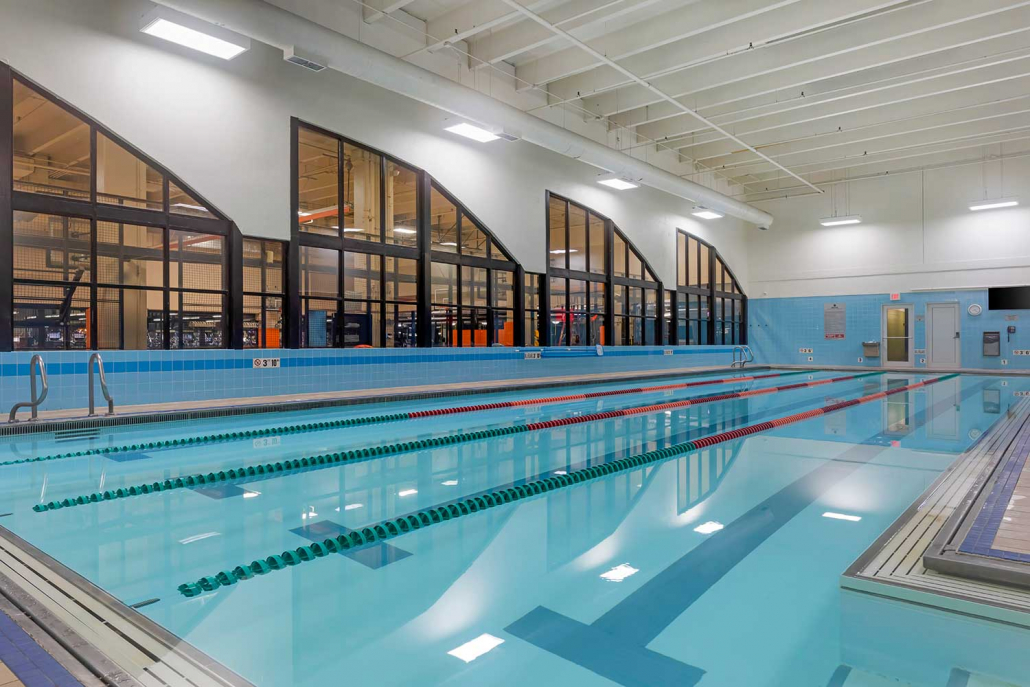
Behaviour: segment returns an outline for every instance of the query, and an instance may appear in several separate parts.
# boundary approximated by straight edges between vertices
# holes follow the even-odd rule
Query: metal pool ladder
[[[31,414],[30,421],[36,421],[38,418],[38,406],[44,402],[48,394],[49,389],[45,364],[41,356],[38,353],[31,358],[30,369],[31,401],[27,402],[21,402],[14,405],[10,412],[9,419],[9,423],[16,423],[16,416],[19,410],[26,407],[31,409]],[[36,381],[37,373],[37,366],[42,384],[42,392],[37,395]]]
[[[115,405],[107,386],[105,372],[102,359],[100,353],[95,353],[90,356],[88,367],[88,386],[89,408],[88,416],[96,416],[95,407],[94,376],[93,374],[95,362],[98,368],[101,388],[104,398],[108,401],[108,410],[107,415],[113,415]]]
[[[736,345],[733,349],[733,361],[731,364],[731,368],[741,367],[742,368],[748,363],[754,363],[754,356],[749,346],[745,345]]]

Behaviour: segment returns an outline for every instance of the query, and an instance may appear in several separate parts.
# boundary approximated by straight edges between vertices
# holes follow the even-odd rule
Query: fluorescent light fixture
[[[479,657],[504,643],[504,640],[489,634],[485,633],[478,637],[446,653],[469,663]]]
[[[398,234],[413,235],[418,232],[414,229],[409,227],[405,227],[394,227],[393,231]]]
[[[467,123],[462,123],[447,128],[444,130],[483,143],[498,140],[500,137],[483,128]]]
[[[600,575],[601,579],[613,582],[620,582],[638,572],[639,570],[625,563],[619,565]]]
[[[205,207],[192,204],[184,203],[175,203],[170,206],[173,207],[205,212],[209,211]]]
[[[715,521],[709,521],[695,528],[694,531],[703,534],[710,534],[723,529],[724,525]]]
[[[563,255],[569,253],[569,254],[573,253],[577,253],[579,251],[576,249],[567,249],[569,250],[561,249],[550,250],[550,254],[559,255]]]
[[[416,489],[406,489],[398,492],[398,496],[403,497],[416,494],[418,493]]]
[[[1018,206],[1019,204],[1018,199],[1014,198],[1001,198],[1003,199],[985,200],[976,202],[969,204],[969,210],[974,211],[997,209]]]
[[[819,220],[821,225],[827,227],[858,224],[861,223],[862,219],[860,215],[850,215],[846,216],[826,217]]]
[[[700,206],[695,206],[692,211],[692,215],[704,219],[718,219],[724,217],[722,213]]]
[[[196,535],[180,540],[180,543],[185,545],[193,543],[209,538],[220,536],[220,532],[209,532],[205,533]]]
[[[458,244],[454,242],[443,242],[439,245],[444,246],[453,247],[457,247]]]
[[[344,233],[360,233],[364,231],[363,229],[356,227],[345,227],[343,230]]]
[[[140,24],[140,32],[165,40],[229,61],[250,48],[250,39],[223,28],[188,15],[163,7],[158,7],[144,16]]]
[[[613,178],[602,179],[597,182],[601,184],[617,190],[627,190],[637,188],[640,186],[639,185],[620,178],[615,177]]]
[[[853,522],[857,522],[863,519],[859,516],[844,514],[832,512],[826,512],[822,514],[822,517],[833,519],[843,520]]]
[[[444,486],[456,486],[460,483],[456,480],[448,480],[441,483]]]

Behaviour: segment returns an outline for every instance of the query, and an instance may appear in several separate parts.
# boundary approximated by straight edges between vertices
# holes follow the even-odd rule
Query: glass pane
[[[186,349],[211,348],[222,348],[225,344],[225,325],[223,315],[223,305],[224,297],[220,294],[173,292],[170,296],[171,347]]]
[[[344,252],[344,298],[360,300],[380,300],[381,256],[361,253]]]
[[[89,282],[91,263],[91,230],[89,220],[15,211],[13,215],[14,233],[14,278],[72,282]]]
[[[568,310],[566,279],[551,277],[550,281],[550,302],[551,318],[550,325],[551,329],[550,336],[551,345],[568,345],[568,325],[569,321]]]
[[[475,268],[464,266],[461,268],[462,280],[462,305],[483,306],[487,305],[487,270],[483,268]]]
[[[626,292],[628,287],[616,284],[613,291],[614,314],[620,315],[624,315],[626,312],[627,296]]]
[[[416,329],[417,322],[416,307],[412,305],[396,303],[386,303],[386,347],[393,347],[404,348],[417,346]]]
[[[484,308],[465,308],[460,309],[461,331],[461,347],[484,347],[488,345],[488,335],[489,311]]]
[[[300,292],[302,296],[318,296],[333,299],[339,297],[339,274],[338,251],[329,249],[306,246],[300,246]]]
[[[697,239],[689,238],[689,251],[687,256],[688,274],[688,286],[697,286],[699,283],[698,274],[698,266],[699,244]]]
[[[97,308],[98,312],[97,333],[97,343],[99,349],[121,349],[122,340],[122,324],[121,289],[102,289],[97,290]],[[142,318],[133,318],[133,324],[137,325],[142,324],[144,336],[146,331],[146,312],[145,308],[142,312]]]
[[[255,239],[244,239],[243,256],[244,292],[251,293],[282,293],[283,244],[278,241],[266,241]]]
[[[431,282],[432,303],[457,305],[459,301],[458,284],[458,269],[457,265],[436,262],[432,263]]]
[[[907,306],[897,308],[888,308],[886,318],[886,349],[887,355],[886,362],[907,362],[909,358],[909,332],[910,326]]]
[[[637,317],[627,317],[628,326],[627,345],[642,345],[643,341],[643,318]]]
[[[434,184],[431,194],[431,228],[432,250],[453,253],[458,253],[458,230],[457,226],[458,218],[456,206],[448,198],[438,191]]]
[[[301,318],[301,346],[309,348],[323,348],[336,346],[336,324],[338,308],[338,302],[335,300],[303,298],[301,304],[302,309]]]
[[[676,332],[674,325],[672,297],[672,292],[666,290],[663,294],[663,330],[664,342],[660,343],[673,344],[676,342],[675,336]]]
[[[461,251],[463,255],[487,258],[487,238],[485,233],[471,217],[463,212],[461,226]]]
[[[699,244],[700,262],[699,284],[701,288],[710,288],[709,271],[709,247],[704,244]]]
[[[629,287],[628,290],[629,297],[628,310],[628,314],[634,316],[641,316],[643,307],[643,298],[642,289],[638,287]]]
[[[346,348],[364,348],[381,347],[380,327],[381,329],[380,304],[375,302],[365,302],[345,301],[342,328],[342,345]]]
[[[622,346],[627,344],[627,318],[623,316],[616,316],[614,319],[614,345]]]
[[[657,290],[653,289],[644,289],[645,315],[648,317],[657,317]]]
[[[515,277],[514,273],[502,270],[492,270],[493,281],[492,305],[500,308],[513,309],[515,306],[514,291],[514,281]]]
[[[417,244],[417,193],[418,185],[416,171],[387,159],[386,184],[386,243],[415,247]]]
[[[26,285],[14,283],[13,322],[14,349],[19,350],[45,350],[84,349],[88,347],[88,328],[89,288],[71,285],[53,286]]]
[[[539,345],[539,290],[540,276],[535,274],[525,274],[523,295],[524,301],[524,345],[531,346]]]
[[[401,301],[414,304],[416,300],[417,278],[417,261],[413,259],[385,257],[386,301]],[[398,316],[405,320],[413,318],[414,314],[409,314],[407,310],[402,310]],[[405,346],[414,345],[414,332],[412,332],[410,340],[412,344],[404,344]],[[397,327],[406,326],[399,319]]]
[[[264,315],[262,347],[267,348],[279,348],[284,345],[283,328],[283,299],[280,297],[264,297]]]
[[[457,345],[458,319],[458,308],[454,306],[434,306],[431,311],[432,343],[433,347],[452,347]]]
[[[599,283],[589,283],[590,296],[589,339],[589,345],[604,344],[605,320],[605,284]]]
[[[346,238],[367,240],[377,242],[381,241],[379,216],[381,197],[380,199],[381,156],[363,148],[345,142],[343,167],[344,177],[344,201],[343,205],[344,221],[343,225]],[[415,227],[404,227],[407,231],[401,231],[402,227],[394,226],[394,233],[416,237]]]
[[[592,214],[589,216],[589,271],[594,273],[603,274],[607,271],[604,258],[605,252],[605,241],[604,220]]]
[[[298,212],[301,231],[334,236],[339,236],[339,141],[335,138],[323,135],[302,127],[298,132]]]
[[[174,181],[169,181],[169,211],[174,214],[185,215],[208,218],[213,218],[216,216],[208,208],[190,194],[178,186]]]
[[[656,329],[656,318],[645,318],[643,325],[643,339],[644,345],[655,345],[656,343],[655,339]]]
[[[497,309],[491,311],[493,315],[493,323],[494,327],[492,345],[499,345],[509,347],[514,346],[514,315],[513,311],[505,309]]]
[[[643,271],[642,262],[635,250],[631,249],[628,251],[629,255],[629,277],[636,279],[643,279]]]
[[[164,230],[159,228],[104,222],[97,222],[97,252],[98,282],[106,284],[118,284],[161,288],[164,284]]]
[[[557,198],[552,197],[550,201],[549,214],[549,263],[551,267],[563,268],[567,266],[565,225],[566,221],[566,202]]]
[[[603,283],[590,282],[589,285],[590,300],[589,305],[591,313],[604,313],[606,309],[605,300],[605,291],[606,285]]]
[[[686,247],[687,241],[686,235],[681,232],[677,231],[677,286],[687,286],[687,266],[688,260]]]
[[[163,179],[160,173],[102,133],[97,131],[97,202],[102,203],[158,210],[163,210]]]
[[[244,348],[257,348],[262,347],[262,320],[263,316],[262,297],[258,296],[244,296],[243,301],[243,330]]]
[[[724,271],[722,262],[716,258],[715,288],[720,291],[725,291],[723,284],[724,278]]]
[[[89,125],[16,79],[13,90],[13,156],[14,190],[84,199],[89,199],[91,161]]]
[[[588,298],[587,282],[580,280],[569,280],[569,304],[571,312],[570,337],[570,345],[577,346],[585,345],[589,343],[587,322]]]
[[[618,233],[614,233],[614,276],[619,277],[627,277],[626,251],[626,244],[623,238]]]
[[[97,292],[98,322],[97,342],[100,349],[108,349],[145,350],[163,344],[163,292],[154,290],[101,288]]]
[[[224,239],[220,236],[184,231],[170,230],[169,238],[170,286],[188,289],[225,290],[224,249]]]
[[[587,213],[583,208],[570,204],[569,211],[569,224],[568,269],[580,271],[586,271],[587,257]]]

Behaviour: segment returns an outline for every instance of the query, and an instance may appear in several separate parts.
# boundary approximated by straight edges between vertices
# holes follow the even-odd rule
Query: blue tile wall
[[[165,351],[102,351],[109,388],[118,406],[142,404],[401,387],[614,372],[642,371],[730,364],[732,346],[680,347],[607,347],[599,358],[593,348],[551,349],[497,348],[467,349],[257,350]],[[51,392],[41,409],[84,408],[88,402],[86,370],[90,351],[41,352],[47,367]],[[6,412],[16,402],[28,400],[30,352],[0,353],[0,410]],[[281,368],[253,369],[254,358],[281,358]],[[542,350],[542,360],[526,360],[525,351]],[[97,387],[98,411],[105,405]]]
[[[879,367],[883,358],[875,359],[864,358],[861,342],[881,339],[881,305],[891,302],[888,293],[863,295],[791,298],[751,298],[748,303],[749,343],[756,356],[756,362],[766,364],[804,364]],[[897,304],[913,304],[915,317],[914,348],[925,349],[925,317],[927,303],[958,302],[960,310],[962,367],[974,369],[1030,369],[1030,356],[1014,356],[1011,351],[1030,349],[1030,311],[988,311],[986,289],[903,293]],[[823,324],[824,303],[846,303],[846,339],[825,340]],[[1001,355],[997,357],[982,356],[982,335],[984,331],[1001,331]],[[967,307],[974,303],[982,305],[983,313],[975,317],[968,314]],[[1016,333],[1009,337],[1005,331],[1009,325],[1016,326]],[[813,354],[799,353],[799,348],[813,348]],[[916,367],[926,367],[919,360],[922,355],[915,355]],[[807,359],[810,354],[813,358],[811,364]]]

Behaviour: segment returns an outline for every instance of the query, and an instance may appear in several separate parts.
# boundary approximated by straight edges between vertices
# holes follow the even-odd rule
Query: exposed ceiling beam
[[[415,0],[362,0],[363,4],[362,8],[363,14],[363,18],[366,23],[372,23],[378,21],[388,14],[402,9],[413,2]]]
[[[802,182],[808,184],[803,178],[764,155],[743,141],[712,123],[652,85],[641,79],[615,62],[560,28],[549,24],[541,17],[522,5],[516,0],[503,0],[511,7],[550,30],[612,68],[618,70],[626,76],[657,97],[673,105],[681,108],[684,112],[697,118],[703,123],[730,138],[782,171]],[[813,186],[813,190],[820,190]]]
[[[1030,1],[996,0],[938,0],[943,4],[931,13],[921,6],[909,8],[844,27],[736,55],[720,62],[719,69],[691,69],[653,80],[653,85],[678,98],[685,98],[708,89],[750,80],[740,97],[795,87],[813,81],[893,63],[1002,35],[1024,32],[1030,29]],[[634,85],[584,100],[583,107],[596,115],[611,115],[658,103],[662,101],[645,87]]]
[[[512,10],[499,0],[478,0],[457,7],[427,22],[426,33],[430,36],[425,47],[415,53],[425,51],[434,52],[448,45],[463,40],[467,41],[479,34],[517,19],[521,16]],[[548,0],[538,0],[531,5],[535,8],[543,8],[550,4]]]

